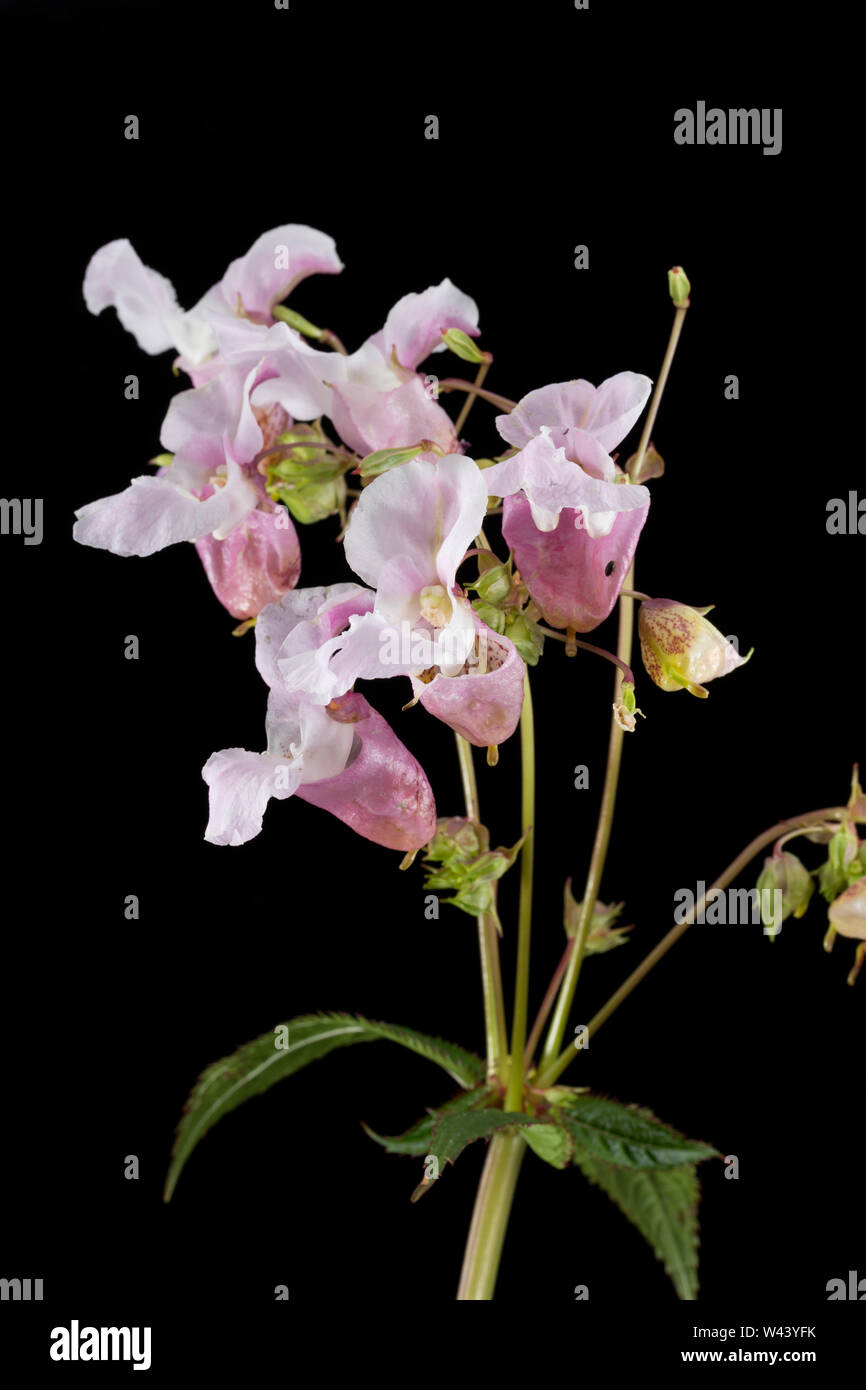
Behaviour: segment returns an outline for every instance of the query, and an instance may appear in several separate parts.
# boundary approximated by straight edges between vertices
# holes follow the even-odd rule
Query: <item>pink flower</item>
[[[159,469],[157,475],[134,478],[126,490],[80,508],[72,535],[77,541],[122,555],[146,556],[181,540],[194,540],[217,597],[235,617],[249,618],[296,583],[300,572],[300,550],[297,535],[288,513],[270,500],[254,461],[261,449],[268,446],[290,422],[282,407],[267,404],[255,408],[251,402],[257,386],[268,374],[260,362],[250,370],[242,366],[227,367],[207,385],[179,393],[171,402],[160,437],[165,448],[175,453],[170,465]]]
[[[356,573],[375,590],[371,610],[353,617],[345,630],[313,652],[283,658],[282,670],[287,689],[304,689],[324,703],[348,690],[358,678],[373,679],[424,672],[436,667],[455,677],[473,653],[475,642],[475,615],[456,578],[457,569],[483,522],[487,500],[486,484],[474,461],[460,454],[432,460],[418,457],[380,476],[364,489],[350,519],[345,541],[346,558]]]
[[[415,370],[422,361],[443,348],[442,331],[455,327],[472,336],[478,336],[478,310],[475,303],[447,279],[421,293],[405,295],[390,311],[383,328],[354,353],[334,363],[328,378],[332,385],[332,402],[327,411],[343,441],[363,456],[383,448],[407,446],[429,439],[447,453],[456,451],[457,445],[452,422]]]
[[[478,655],[453,677],[437,672],[429,682],[412,675],[412,688],[417,699],[425,709],[448,725],[474,745],[483,747],[501,744],[514,733],[520,718],[524,695],[524,662],[511,641],[488,627],[476,617]]]
[[[551,625],[589,632],[609,615],[630,567],[649,504],[649,489],[629,483],[608,454],[632,428],[648,397],[651,384],[646,377],[622,372],[596,388],[584,380],[555,384],[527,394],[510,414],[497,417],[498,432],[519,452],[484,472],[490,494],[503,497],[503,533],[533,598]]]
[[[288,692],[282,685],[276,655],[294,635],[296,646],[312,648],[368,602],[365,592],[352,584],[292,593],[263,610],[256,629],[256,663],[270,689],[266,722],[267,751],[259,754],[235,747],[213,754],[202,773],[210,789],[210,817],[204,837],[213,843],[239,845],[259,834],[268,799],[297,796],[331,812],[362,836],[391,848],[407,851],[426,845],[436,829],[436,812],[432,791],[423,770],[380,715],[357,693],[347,693],[323,706],[298,690]]]
[[[246,254],[232,262],[223,276],[189,312],[180,308],[171,281],[144,265],[127,239],[116,240],[100,248],[89,261],[84,280],[84,298],[90,312],[96,314],[112,305],[124,327],[134,335],[141,349],[152,355],[174,348],[195,366],[217,351],[215,324],[227,318],[243,316],[262,325],[272,323],[272,306],[284,299],[301,280],[313,273],[337,273],[343,269],[331,237],[304,225],[288,224],[262,234]]]

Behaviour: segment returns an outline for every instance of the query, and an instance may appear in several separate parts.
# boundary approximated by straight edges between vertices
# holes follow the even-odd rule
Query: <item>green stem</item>
[[[503,1079],[502,1072],[506,1051],[507,1030],[497,934],[492,915],[481,914],[476,918],[481,968],[488,1078]],[[480,826],[480,811],[471,745],[459,734],[455,734],[467,817]]]
[[[515,407],[517,403],[505,397],[481,388],[474,383],[458,378],[450,378],[439,381],[438,385],[439,391],[462,390],[478,396],[496,406],[501,410],[510,413]]]
[[[552,1068],[561,1048],[581,968],[586,940],[599,890],[611,834],[620,766],[624,731],[614,714],[611,721],[606,773],[597,829],[575,937],[575,944],[565,972],[540,1061],[537,1085],[549,1085]],[[687,311],[688,305],[676,308],[667,347],[633,463],[632,476],[638,475],[651,435]],[[630,666],[634,623],[634,598],[622,592],[619,601],[619,622],[617,656],[620,666],[615,677],[614,705],[621,699],[622,673],[621,665]],[[634,591],[634,564],[624,580],[624,589]]]
[[[455,436],[459,439],[461,431],[464,426],[469,413],[477,397],[492,363],[488,360],[480,364],[472,391],[467,395],[454,426]]]
[[[520,736],[522,767],[521,830],[525,838],[521,851],[517,957],[510,1066],[507,1093],[504,1107],[508,1112],[521,1110],[523,1094],[523,1057],[526,1043],[533,885],[535,794],[535,758],[534,717],[528,667],[524,674],[524,697],[520,722]]]
[[[549,1069],[561,1048],[584,955],[585,945],[598,895],[611,834],[621,760],[624,731],[615,717],[611,719],[607,764],[596,833],[573,946],[562,981],[539,1065],[538,1085],[547,1085]],[[634,609],[633,600],[621,598],[617,650],[618,659],[627,665],[631,654]],[[616,673],[614,699],[619,700],[622,675],[619,668]],[[626,582],[630,583],[634,569],[633,565]]]
[[[492,1299],[506,1230],[520,1168],[526,1146],[519,1133],[501,1132],[494,1134],[489,1144],[482,1176],[477,1193],[457,1296],[458,1301],[480,1301]]]
[[[731,863],[704,893],[681,923],[677,923],[635,969],[595,1015],[587,1026],[587,1037],[596,1032],[640,982],[693,923],[702,911],[711,895],[724,888],[741,873],[761,850],[787,832],[836,818],[841,819],[846,814],[845,807],[833,807],[815,811],[778,823],[756,837]],[[545,1071],[544,1085],[552,1085],[576,1054],[572,1047],[567,1047]]]

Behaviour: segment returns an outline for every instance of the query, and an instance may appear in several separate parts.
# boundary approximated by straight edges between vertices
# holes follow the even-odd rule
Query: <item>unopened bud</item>
[[[684,688],[697,697],[706,698],[708,693],[702,684],[725,674],[748,661],[751,651],[743,658],[715,626],[706,620],[701,610],[667,599],[644,600],[639,609],[638,622],[641,649],[644,666],[654,683],[666,692]]]
[[[757,882],[757,887],[761,900],[764,923],[768,925],[767,918],[764,914],[763,905],[774,901],[769,895],[776,890],[781,891],[781,922],[792,915],[796,918],[802,917],[808,906],[814,887],[813,877],[795,854],[784,851],[767,858]]]
[[[669,292],[673,303],[676,308],[688,307],[691,285],[683,269],[678,266],[668,270],[668,282]]]

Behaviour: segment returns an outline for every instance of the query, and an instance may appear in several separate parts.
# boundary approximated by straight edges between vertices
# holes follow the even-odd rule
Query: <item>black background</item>
[[[858,486],[857,454],[839,431],[841,367],[827,315],[835,296],[819,116],[775,63],[776,11],[732,10],[698,35],[686,6],[473,6],[400,9],[303,4],[279,13],[263,1],[233,8],[133,5],[5,15],[5,495],[45,497],[44,544],[2,538],[6,717],[4,1276],[44,1277],[46,1304],[3,1308],[4,1324],[38,1362],[55,1321],[145,1323],[201,1354],[196,1308],[230,1349],[291,1317],[272,1290],[287,1283],[291,1309],[413,1306],[418,1317],[453,1299],[483,1153],[476,1144],[418,1206],[408,1202],[421,1162],[384,1155],[358,1124],[395,1134],[454,1090],[444,1073],[386,1043],[339,1052],[223,1121],[190,1160],[170,1208],[160,1201],[174,1124],[201,1067],[282,1020],[319,1009],[354,1010],[483,1048],[474,923],[455,911],[425,922],[421,873],[304,803],[272,804],[261,837],[239,850],[205,845],[206,793],[199,771],[213,749],[262,746],[265,692],[252,663],[253,637],[236,640],[190,546],[130,561],[72,544],[73,508],[124,486],[153,453],[174,380],[168,355],[148,359],[110,313],[91,319],[79,293],[94,249],[124,235],[190,306],[266,228],[300,220],[333,234],[346,270],[304,282],[290,302],[354,347],[379,328],[396,298],[448,277],[478,301],[492,389],[515,398],[551,380],[658,371],[672,318],[664,272],[682,262],[693,282],[692,306],[653,437],[667,464],[636,556],[639,588],[717,609],[713,620],[756,655],[701,702],[638,682],[646,720],[628,740],[603,895],[638,925],[627,948],[587,962],[572,1020],[585,1021],[671,923],[675,889],[711,880],[753,835],[782,817],[844,801],[858,753],[857,635],[863,538],[826,534],[826,501]],[[649,1248],[600,1193],[528,1156],[522,1173],[496,1295],[553,1325],[601,1330],[625,1318],[674,1361],[692,1323],[820,1322],[827,1360],[859,1313],[826,1300],[826,1281],[865,1268],[860,1124],[863,988],[846,987],[853,942],[823,955],[824,908],[818,904],[771,945],[756,928],[696,926],[603,1029],[565,1079],[635,1102],[740,1160],[739,1182],[703,1167],[701,1310],[682,1308]],[[531,1017],[562,949],[561,882],[586,873],[604,769],[612,678],[607,664],[550,642],[534,678],[540,757]],[[697,103],[784,108],[783,152],[674,146],[673,110]],[[441,815],[462,811],[452,733],[417,709],[401,714],[408,682],[366,690],[431,774]],[[519,751],[512,741],[494,771],[479,763],[481,807],[496,844],[519,835]],[[305,585],[350,578],[330,521],[301,533]],[[496,450],[493,409],[477,402],[464,432],[472,453]],[[517,882],[501,887],[506,995],[512,988]],[[141,920],[124,921],[128,893],[140,895]],[[139,375],[140,400],[124,400],[124,376]],[[124,117],[139,115],[140,140],[124,140]],[[589,246],[590,270],[573,269],[575,245]],[[574,790],[575,765],[589,766],[590,790]],[[135,1153],[142,1177],[124,1180],[124,1156]],[[140,660],[124,660],[126,635],[139,636]],[[440,117],[439,141],[423,138],[428,113]],[[724,400],[727,374],[739,376],[740,400]],[[615,618],[592,639],[615,646]],[[590,1305],[573,1305],[576,1284],[589,1284]]]

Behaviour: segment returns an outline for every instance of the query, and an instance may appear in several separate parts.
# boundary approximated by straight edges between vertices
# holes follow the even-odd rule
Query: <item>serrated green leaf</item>
[[[565,1126],[578,1146],[593,1157],[634,1169],[664,1169],[717,1156],[717,1151],[708,1145],[689,1140],[660,1122],[646,1109],[626,1105],[601,1097],[587,1094],[575,1097],[556,1111],[556,1119]]]
[[[469,1092],[461,1092],[453,1099],[433,1109],[400,1136],[381,1136],[365,1124],[361,1125],[369,1137],[381,1145],[390,1153],[418,1156],[426,1155],[429,1151],[434,1125],[444,1116],[448,1114],[483,1108],[493,1093],[486,1085]]]
[[[542,1159],[558,1169],[564,1169],[571,1162],[574,1146],[573,1141],[567,1130],[561,1125],[547,1122],[530,1124],[521,1128],[521,1132],[529,1147]]]
[[[680,1299],[691,1301],[696,1300],[698,1288],[698,1232],[697,1213],[700,1191],[696,1168],[692,1165],[664,1169],[638,1170],[619,1167],[594,1158],[576,1147],[573,1160],[589,1181],[602,1188],[646,1239],[669,1275]]]
[[[221,1118],[249,1098],[267,1091],[272,1085],[340,1047],[383,1039],[402,1045],[442,1067],[461,1087],[477,1087],[485,1078],[484,1060],[454,1044],[405,1028],[346,1014],[303,1015],[283,1024],[206,1068],[193,1088],[177,1131],[163,1199],[169,1201],[186,1161],[205,1133]]]
[[[437,1120],[432,1129],[430,1146],[425,1163],[425,1177],[412,1194],[411,1201],[416,1201],[431,1187],[446,1163],[453,1163],[467,1145],[481,1138],[488,1138],[496,1131],[513,1126],[533,1123],[532,1117],[518,1112],[504,1112],[495,1108],[446,1115]],[[427,1176],[427,1168],[431,1160],[435,1160],[435,1176]]]

